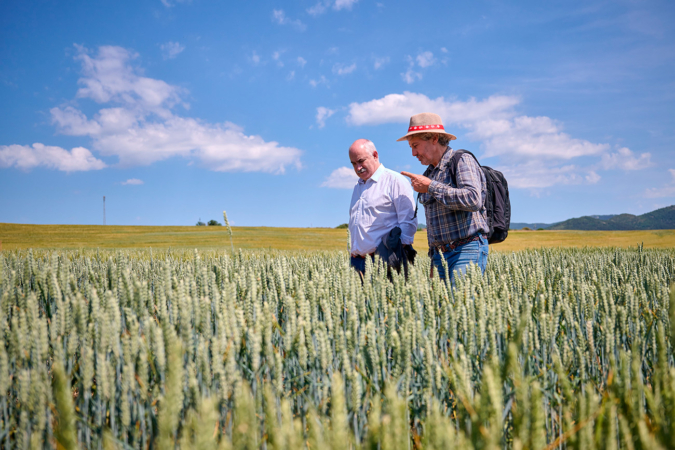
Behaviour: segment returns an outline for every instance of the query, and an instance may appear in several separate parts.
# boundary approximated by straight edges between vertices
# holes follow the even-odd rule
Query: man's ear
[[[373,153],[373,157],[377,160],[379,160],[379,156],[377,151],[376,149]]]

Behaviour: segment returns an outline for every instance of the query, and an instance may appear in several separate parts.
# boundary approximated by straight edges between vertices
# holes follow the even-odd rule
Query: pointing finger
[[[416,178],[419,175],[414,174],[404,171],[403,171],[399,173],[401,173],[401,174],[412,179]]]

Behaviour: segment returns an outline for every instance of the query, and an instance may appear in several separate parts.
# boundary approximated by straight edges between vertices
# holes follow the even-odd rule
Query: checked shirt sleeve
[[[456,210],[476,212],[481,210],[482,206],[481,184],[482,180],[481,168],[470,155],[464,155],[459,159],[456,176],[457,188],[436,180],[431,183],[429,187],[429,193],[442,205],[452,210]]]

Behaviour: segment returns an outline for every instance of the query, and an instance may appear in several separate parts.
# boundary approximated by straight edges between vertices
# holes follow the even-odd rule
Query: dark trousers
[[[358,257],[350,256],[350,266],[354,267],[354,269],[362,275],[365,273],[365,269],[366,261],[365,257]],[[369,256],[374,263],[374,255],[369,255]]]

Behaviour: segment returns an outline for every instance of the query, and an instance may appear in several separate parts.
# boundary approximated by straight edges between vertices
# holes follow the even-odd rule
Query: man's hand
[[[411,179],[412,186],[415,191],[421,193],[427,193],[430,183],[431,185],[432,180],[424,176],[410,173],[408,172],[402,171],[401,174]]]

